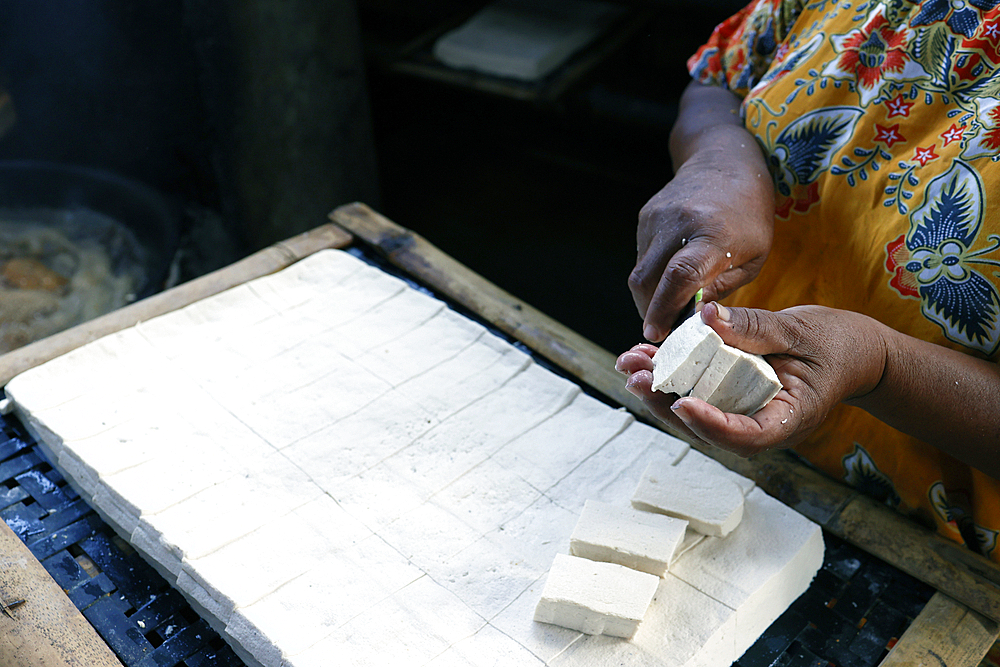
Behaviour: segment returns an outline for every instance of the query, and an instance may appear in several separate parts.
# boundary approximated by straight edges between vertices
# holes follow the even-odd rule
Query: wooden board
[[[979,662],[975,657],[984,655],[996,640],[998,635],[998,625],[939,592],[934,595],[897,644],[882,663],[880,667],[911,667],[915,665],[926,665],[930,667],[973,666]]]
[[[768,451],[748,460],[692,441],[691,445],[758,483],[766,491],[835,534],[949,595],[961,608],[973,610],[992,620],[1000,620],[1000,567],[906,518],[902,515],[804,465],[785,451]],[[613,370],[615,356],[490,283],[445,254],[424,239],[359,203],[341,206],[331,213],[331,219],[365,242],[400,269],[497,326],[582,381],[661,429],[672,430],[651,416],[640,401],[625,390],[622,376]],[[960,659],[947,665],[976,665],[986,651],[972,645]]]
[[[121,663],[80,613],[54,580],[6,524],[0,520],[0,598],[8,604],[16,600],[25,600],[23,604],[9,611],[13,618],[0,614],[0,665],[7,667],[121,667]]]

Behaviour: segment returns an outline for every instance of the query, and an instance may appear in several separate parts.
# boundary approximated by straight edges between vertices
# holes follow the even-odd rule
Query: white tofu
[[[743,514],[744,495],[739,485],[728,475],[706,473],[706,468],[698,465],[697,457],[692,459],[693,463],[684,464],[693,453],[689,452],[675,467],[663,461],[653,461],[647,467],[632,498],[632,506],[642,511],[657,512],[687,520],[692,528],[700,533],[722,537],[733,531],[739,524]]]
[[[725,539],[705,539],[671,567],[671,573],[711,597],[736,610],[736,656],[741,655],[780,614],[800,595],[805,591],[822,564],[824,545],[820,527],[757,488],[746,497],[746,512],[741,527]]]
[[[691,396],[701,399],[727,413],[752,415],[763,407],[781,390],[782,386],[774,370],[761,356],[748,353],[725,344],[716,353],[707,369],[692,390]]]
[[[559,655],[545,664],[555,667],[584,667],[612,665],[627,665],[631,667],[717,667],[728,666],[739,656],[734,646],[736,615],[733,610],[668,573],[660,582],[643,624],[631,641],[623,641],[609,637],[585,637],[575,642]]]
[[[696,313],[674,330],[660,346],[653,358],[653,390],[685,396],[689,393],[701,378],[718,349],[724,345],[720,336],[710,327],[702,321],[700,314]]]
[[[610,563],[596,562],[563,554],[557,554],[533,618],[537,621],[557,625],[593,635],[604,634],[630,639],[636,632],[660,582],[659,577]]]
[[[572,512],[580,513],[588,497],[599,501],[618,504],[627,503],[643,470],[651,459],[665,459],[672,463],[679,461],[689,451],[689,444],[641,422],[632,422],[624,431],[613,438],[553,486],[545,492],[547,496]]]
[[[664,576],[685,534],[688,522],[681,519],[588,500],[570,540],[570,551],[572,555],[598,561],[614,563],[658,576]]]

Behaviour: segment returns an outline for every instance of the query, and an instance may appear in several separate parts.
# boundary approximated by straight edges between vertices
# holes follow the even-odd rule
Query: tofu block
[[[739,525],[743,513],[744,495],[742,489],[728,474],[711,474],[711,468],[699,465],[696,457],[689,464],[684,463],[693,453],[689,454],[674,467],[663,461],[653,461],[647,466],[632,498],[632,506],[639,510],[664,514],[686,520],[693,529],[703,534],[724,537]]]
[[[716,353],[724,344],[721,338],[714,330],[702,321],[700,314],[695,314],[674,330],[660,346],[653,359],[653,390],[685,396],[691,391],[701,378]]]
[[[724,344],[716,353],[706,370],[692,390],[691,395],[704,401],[728,413],[752,415],[766,405],[780,390],[782,386],[774,370],[761,356],[748,353]]]
[[[603,634],[631,639],[636,632],[660,582],[659,578],[648,573],[638,572],[616,564],[596,562],[563,554],[557,554],[533,617],[537,621],[557,625],[593,635]]]
[[[572,555],[598,561],[613,563],[658,576],[665,574],[686,531],[688,522],[678,518],[588,500],[570,539],[570,551]]]
[[[819,526],[757,488],[746,496],[746,512],[740,528],[724,540],[708,538],[695,547],[671,567],[671,573],[712,598],[736,610],[736,656],[741,655],[792,602],[805,591],[822,564],[824,548],[822,532]]]
[[[675,577],[671,572],[662,579],[642,625],[631,641],[622,641],[607,637],[583,637],[546,664],[552,667],[613,666],[647,667],[718,667],[731,665],[739,656],[735,649],[736,613],[730,608]]]

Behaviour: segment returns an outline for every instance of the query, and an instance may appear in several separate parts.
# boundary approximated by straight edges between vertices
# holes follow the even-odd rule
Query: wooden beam
[[[1000,626],[938,592],[934,595],[883,661],[879,667],[911,667],[917,665],[925,665],[929,667],[976,667],[1000,634]]]
[[[20,373],[95,340],[195,302],[251,280],[274,272],[322,249],[347,247],[352,241],[352,236],[336,226],[327,224],[264,249],[231,265],[92,320],[0,356],[0,386],[4,385]]]
[[[747,460],[701,443],[691,442],[694,447],[758,483],[766,492],[823,526],[827,530],[942,591],[988,618],[1000,621],[1000,567],[958,545],[912,522],[908,518],[801,463],[786,451],[769,451]],[[365,242],[400,269],[525,344],[562,369],[660,429],[671,430],[650,415],[641,402],[624,389],[624,378],[613,369],[615,356],[499,288],[444,253],[418,235],[394,223],[364,205],[355,203],[335,209],[330,218]]]
[[[121,663],[30,551],[4,522],[0,521],[0,598],[6,604],[22,599],[24,603],[9,611],[12,617],[0,614],[0,665],[7,667],[121,667]]]

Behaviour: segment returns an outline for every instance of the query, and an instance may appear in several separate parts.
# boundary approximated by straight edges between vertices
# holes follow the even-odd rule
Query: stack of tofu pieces
[[[17,377],[5,388],[18,414],[40,440],[50,459],[90,504],[162,574],[252,667],[302,667],[374,664],[479,667],[500,663],[520,665],[668,664],[678,655],[696,655],[709,640],[721,639],[727,656],[735,652],[736,609],[758,589],[726,588],[701,594],[691,583],[698,575],[723,587],[723,574],[708,570],[678,579],[687,559],[700,550],[710,562],[714,542],[735,544],[745,532],[775,541],[753,559],[759,576],[777,586],[808,532],[803,517],[756,491],[746,496],[743,523],[723,540],[687,532],[632,642],[535,622],[532,617],[553,560],[570,538],[586,498],[625,506],[650,460],[688,466],[706,459],[683,443],[582,392],[579,386],[542,367],[521,350],[421,291],[343,251],[324,251],[275,273],[86,345]]]
[[[669,665],[725,665],[737,659],[810,583],[823,561],[823,542],[820,528],[767,495],[750,481],[693,450],[678,461],[658,460],[647,465],[628,507],[588,500],[570,540],[570,555],[557,554],[535,612],[535,620],[577,630],[587,634],[636,639],[640,645],[659,645],[658,655]],[[630,651],[620,644],[615,657]],[[651,616],[647,633],[642,620]]]
[[[751,415],[760,410],[781,390],[782,386],[774,370],[762,356],[748,353],[726,344],[714,330],[702,321],[700,314],[696,313],[671,333],[657,351],[653,359],[653,390],[698,398],[728,413]]]

